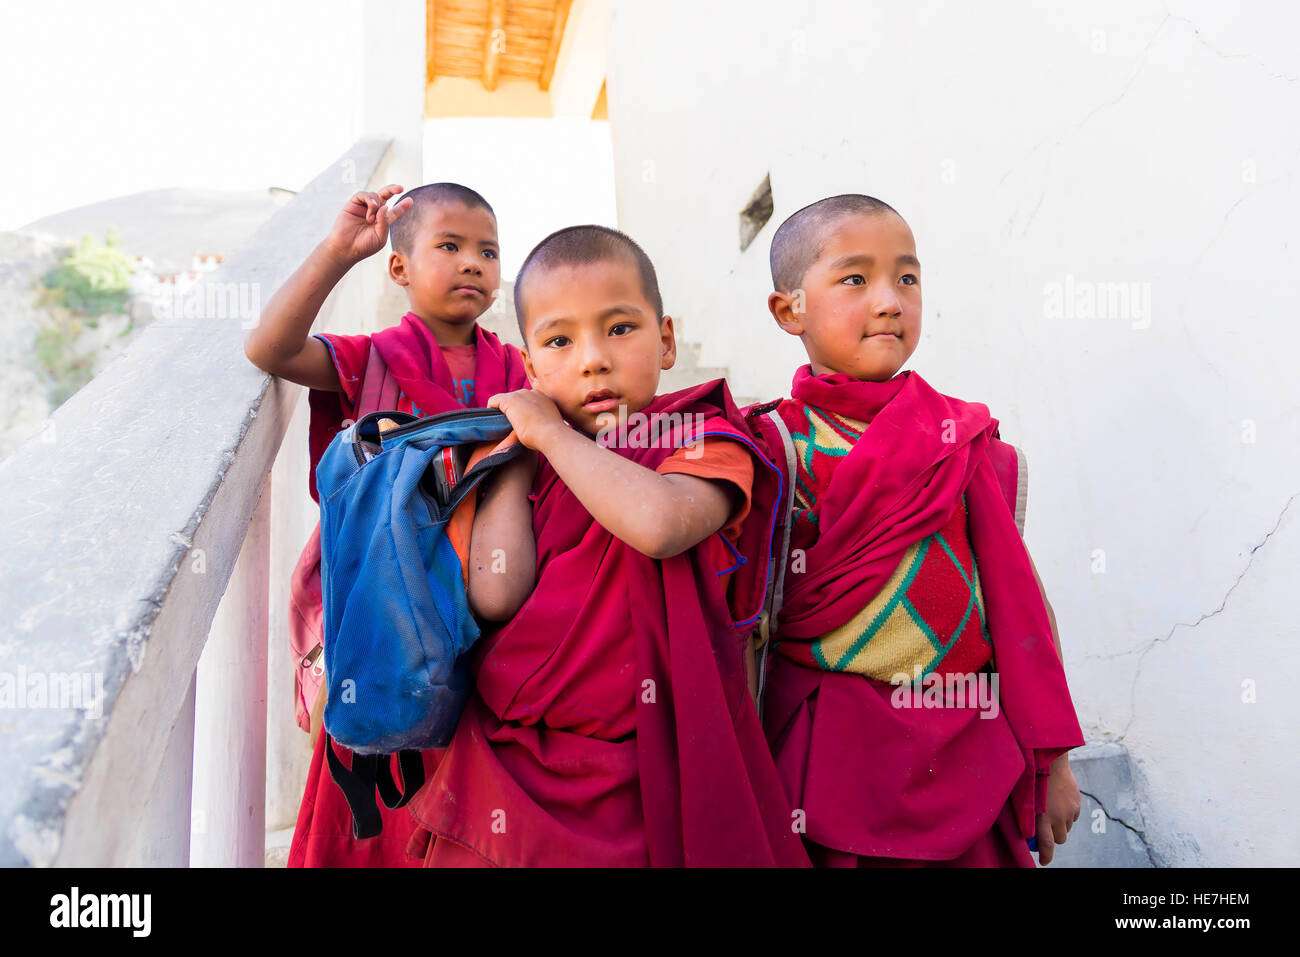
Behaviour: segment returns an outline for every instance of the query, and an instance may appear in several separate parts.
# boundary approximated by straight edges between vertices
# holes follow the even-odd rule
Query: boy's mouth
[[[582,407],[584,411],[593,414],[614,410],[618,407],[619,396],[611,390],[607,389],[590,391],[584,399]]]
[[[472,284],[460,284],[453,289],[453,293],[474,294],[481,296],[485,296],[486,292],[482,287]]]

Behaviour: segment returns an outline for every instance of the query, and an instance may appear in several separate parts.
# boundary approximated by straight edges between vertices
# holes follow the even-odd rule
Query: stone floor
[[[294,828],[290,827],[284,829],[268,832],[266,836],[266,848],[264,866],[269,868],[274,867],[282,868],[287,866],[289,850]]]
[[[1082,811],[1065,844],[1058,847],[1051,868],[1105,867],[1110,868],[1150,868],[1156,866],[1155,858],[1147,842],[1128,752],[1121,746],[1105,742],[1089,743],[1071,753],[1071,765],[1083,795]],[[267,833],[265,867],[285,867],[293,832],[292,827]]]
[[[1065,844],[1058,847],[1052,867],[1152,868],[1156,866],[1156,860],[1147,840],[1130,759],[1126,749],[1113,743],[1094,742],[1071,752],[1070,763],[1082,794],[1082,811]]]

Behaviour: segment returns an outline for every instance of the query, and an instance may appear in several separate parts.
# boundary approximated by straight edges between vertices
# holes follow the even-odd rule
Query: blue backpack
[[[377,835],[382,827],[374,799],[376,786],[388,807],[402,807],[424,782],[420,750],[447,746],[466,702],[471,681],[467,655],[480,633],[466,601],[467,532],[454,544],[448,534],[449,521],[490,471],[522,454],[524,448],[511,438],[508,418],[496,409],[460,409],[423,418],[395,411],[368,413],[336,436],[322,456],[315,474],[320,502],[324,653],[327,689],[324,723],[326,734],[355,753],[349,770],[326,741],[330,770],[352,807],[357,838]],[[397,753],[406,793],[401,795],[393,780],[389,755]],[[397,423],[380,434],[380,419]]]

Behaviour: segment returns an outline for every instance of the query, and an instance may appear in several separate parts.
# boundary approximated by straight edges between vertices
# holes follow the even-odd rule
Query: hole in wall
[[[745,251],[771,217],[774,211],[769,172],[754,192],[740,214],[740,251]]]

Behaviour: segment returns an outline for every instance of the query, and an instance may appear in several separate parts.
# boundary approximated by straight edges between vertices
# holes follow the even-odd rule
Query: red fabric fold
[[[544,459],[535,484],[534,532],[537,540],[538,582],[516,617],[482,640],[478,654],[476,691],[435,776],[410,804],[414,816],[437,837],[429,851],[428,863],[469,861],[477,859],[504,866],[676,866],[805,865],[808,861],[790,818],[747,686],[742,655],[747,629],[736,626],[720,577],[696,548],[661,562],[644,556],[600,527]],[[652,470],[695,433],[716,433],[747,445],[753,439],[721,379],[657,398],[644,414],[678,417],[666,440],[654,446],[623,440],[615,451]],[[756,461],[756,481],[777,481],[772,469]]]
[[[1037,769],[1047,760],[1084,743],[1036,581],[992,459],[998,426],[985,406],[941,395],[913,371],[883,383],[863,382],[844,375],[814,376],[806,365],[794,375],[793,400],[870,423],[838,466],[818,502],[819,539],[805,551],[805,573],[789,574],[768,686],[765,723],[790,800],[807,814],[807,838],[832,850],[872,857],[947,860],[959,858],[992,830],[1009,799],[1023,838],[1035,834]],[[964,493],[968,509],[970,539],[980,574],[1000,704],[994,719],[977,708],[895,708],[892,686],[858,675],[807,668],[801,643],[842,626],[878,594],[910,545],[942,528]]]

